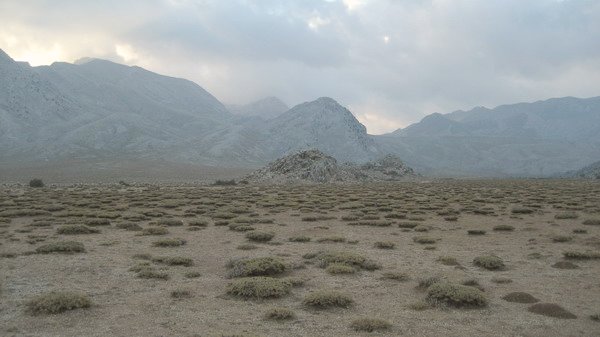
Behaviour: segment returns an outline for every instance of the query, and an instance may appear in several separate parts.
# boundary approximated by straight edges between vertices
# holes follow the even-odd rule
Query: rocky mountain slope
[[[524,103],[500,106],[494,109],[478,108],[468,111],[458,111],[448,114],[433,114],[423,118],[420,122],[386,135],[375,137],[382,152],[396,153],[412,166],[424,172],[443,175],[448,174],[486,176],[546,176],[567,170],[574,170],[600,156],[600,104],[600,97],[584,99],[566,97],[531,103]]]
[[[122,155],[152,156],[153,152],[168,151],[214,130],[229,124],[233,117],[219,101],[195,83],[185,80],[162,76],[137,67],[130,67],[103,60],[89,59],[78,64],[55,63],[50,66],[34,67],[14,61],[3,52],[0,56],[0,124],[2,128],[2,160],[50,160],[69,157],[83,158]]]
[[[310,149],[285,156],[274,161],[245,177],[244,180],[253,183],[282,184],[289,183],[352,183],[394,181],[416,178],[417,176],[410,167],[408,167],[397,157],[390,155],[375,161],[359,165],[352,163],[345,163],[339,164],[336,159],[318,150]]]
[[[447,114],[433,114],[408,127],[386,135],[371,136],[350,111],[330,98],[324,97],[297,105],[286,111],[286,106],[274,97],[229,110],[208,92],[193,82],[161,75],[136,67],[126,66],[103,60],[85,59],[73,64],[59,62],[48,66],[32,67],[25,63],[16,62],[0,50],[0,163],[36,163],[48,161],[127,158],[234,167],[257,168],[277,158],[305,149],[317,149],[330,155],[340,162],[366,163],[390,154],[397,155],[410,166],[423,173],[446,176],[550,176],[560,172],[578,169],[600,157],[600,98],[579,99],[570,97],[537,102],[501,106],[495,109],[479,108]]]

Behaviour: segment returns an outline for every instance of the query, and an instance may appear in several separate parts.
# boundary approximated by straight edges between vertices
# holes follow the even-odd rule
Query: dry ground
[[[0,336],[364,336],[368,332],[356,332],[351,325],[356,318],[381,318],[392,325],[386,330],[371,334],[383,336],[600,336],[600,323],[590,317],[600,313],[600,224],[584,220],[600,220],[600,183],[576,181],[455,181],[342,186],[296,186],[278,187],[256,186],[215,187],[181,186],[87,186],[40,188],[0,187]],[[273,257],[285,264],[285,271],[272,277],[299,283],[280,298],[244,299],[227,294],[228,284],[240,279],[232,276],[226,264],[234,258]],[[456,285],[475,278],[488,302],[486,306],[475,308],[458,308],[427,300],[429,289],[417,287],[422,280],[434,276]],[[26,308],[33,297],[53,291],[75,291],[89,296],[91,307],[54,314],[33,314]],[[374,262],[369,271],[350,264],[352,274],[330,274],[317,259],[306,255],[319,252],[355,253]],[[553,318],[527,311],[532,304],[511,303],[501,298],[512,292],[527,292],[542,302],[557,304],[578,318],[570,319]],[[302,303],[305,296],[318,290],[335,290],[348,295],[354,303],[346,308],[314,309]],[[62,241],[77,241],[84,245],[85,253],[34,253],[39,246]],[[499,270],[486,270],[473,264],[474,257],[494,254],[506,264]],[[296,317],[283,321],[265,320],[265,313],[273,307],[289,308]],[[100,233],[67,235],[59,233],[63,225],[86,225]],[[271,232],[275,237],[267,243],[254,243],[248,251],[248,232]],[[141,231],[122,229],[123,224],[137,224],[145,229],[163,227],[169,232],[164,235],[142,235]],[[192,266],[172,266],[158,262],[157,257],[190,257]],[[169,279],[143,279],[131,268],[167,274]],[[186,244],[170,247],[154,246],[154,242],[168,238],[182,238]],[[564,252],[588,253],[588,259],[566,259]],[[576,264],[576,270],[552,267],[560,261]],[[393,242],[393,249],[378,249],[375,242]],[[436,240],[428,245],[414,242],[415,236]],[[384,274],[394,272],[408,279],[383,279]],[[513,231],[494,231],[497,225],[513,225]],[[290,242],[288,238],[308,236],[310,242]],[[183,226],[173,226],[164,219],[183,220]],[[469,235],[467,230],[485,230],[484,235]],[[99,225],[98,219],[109,219],[110,225]],[[189,226],[202,219],[207,226]]]

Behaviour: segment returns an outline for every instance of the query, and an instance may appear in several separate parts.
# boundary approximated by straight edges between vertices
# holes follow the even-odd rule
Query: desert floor
[[[444,181],[338,186],[250,186],[88,185],[36,188],[13,186],[0,187],[0,336],[476,336],[600,336],[600,208],[600,183],[582,181],[518,180]],[[241,297],[230,292],[230,284],[242,280],[228,265],[241,259],[270,257],[285,267],[265,275],[294,286],[273,298]],[[53,314],[35,313],[31,308],[32,299],[53,291],[72,291],[90,299],[91,306]],[[433,300],[425,283],[427,279],[482,290],[486,303],[476,306]],[[557,318],[529,311],[534,304],[509,302],[502,297],[513,292],[526,292],[544,303],[556,304],[577,318]],[[320,290],[339,292],[353,301],[345,307],[315,308],[304,302],[306,296]],[[386,329],[370,333],[353,329],[352,322],[359,318],[378,318],[390,324]],[[338,274],[321,258],[330,254],[367,260],[367,264],[340,261],[349,274]],[[73,241],[83,244],[85,252],[41,253],[45,245]],[[505,265],[497,270],[487,270],[472,263],[477,256],[497,255]],[[288,308],[295,316],[286,320],[267,319],[264,315],[273,308]],[[256,243],[247,238],[248,233],[272,233],[272,240]],[[164,257],[188,258],[183,265],[170,265]],[[88,234],[60,234],[87,229],[99,232]]]

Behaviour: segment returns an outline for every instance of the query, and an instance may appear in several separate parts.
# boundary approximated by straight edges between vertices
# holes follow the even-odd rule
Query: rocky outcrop
[[[411,168],[406,166],[398,157],[390,155],[375,161],[360,165],[350,163],[338,164],[336,159],[318,150],[310,149],[280,158],[244,178],[247,182],[256,183],[276,184],[295,183],[351,183],[374,182],[403,180],[418,177]]]

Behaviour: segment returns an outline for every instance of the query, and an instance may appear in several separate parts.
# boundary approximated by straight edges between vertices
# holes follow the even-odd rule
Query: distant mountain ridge
[[[478,107],[468,111],[457,111],[447,114],[436,113],[427,116],[419,122],[385,135],[378,137],[378,142],[384,151],[398,154],[413,167],[435,174],[448,174],[486,176],[547,176],[558,172],[581,167],[600,155],[600,97],[582,98],[564,97],[529,103],[522,103],[500,106],[493,109]]]
[[[191,81],[160,75],[135,66],[131,67],[100,59],[86,58],[74,64],[58,62],[48,66],[32,67],[22,62],[16,62],[0,50],[0,162],[40,162],[66,159],[133,158],[234,167],[256,168],[283,156],[307,149],[319,149],[341,162],[367,163],[390,154],[398,156],[409,166],[426,174],[449,176],[547,176],[580,168],[600,157],[600,97],[581,99],[569,97],[502,106],[493,109],[481,108],[444,114],[433,114],[410,126],[386,135],[369,135],[366,129],[350,111],[331,98],[324,97],[289,108],[277,98],[271,97],[243,106],[226,106],[204,89]]]

